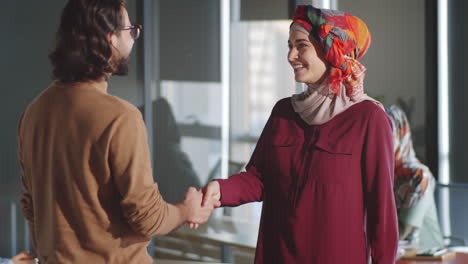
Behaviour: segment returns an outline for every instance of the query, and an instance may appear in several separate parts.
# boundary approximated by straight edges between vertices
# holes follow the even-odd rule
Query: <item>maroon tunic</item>
[[[219,180],[222,195],[221,200],[223,206],[235,206],[254,201],[263,201],[263,206],[257,245],[255,263],[367,264],[368,253],[376,264],[394,264],[398,241],[397,217],[392,187],[394,167],[391,123],[384,111],[372,102],[366,101],[356,104],[323,125],[307,125],[293,110],[290,98],[285,98],[276,104],[259,140],[245,172],[234,175],[226,180]]]

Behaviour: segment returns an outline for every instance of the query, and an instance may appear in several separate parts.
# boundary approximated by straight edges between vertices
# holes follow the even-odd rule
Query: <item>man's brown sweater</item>
[[[34,244],[42,263],[83,263],[88,264],[111,263],[135,263],[139,264],[153,263],[146,250],[151,235],[166,234],[186,221],[187,217],[180,207],[166,203],[160,195],[152,176],[145,125],[139,110],[127,102],[107,93],[107,82],[97,82],[65,84],[56,81],[33,101],[23,114],[19,123],[18,136],[23,189],[22,204],[23,213],[29,222]]]

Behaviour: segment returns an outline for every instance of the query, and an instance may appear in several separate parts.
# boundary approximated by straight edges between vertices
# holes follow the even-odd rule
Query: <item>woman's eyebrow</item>
[[[309,42],[309,40],[305,39],[298,39],[294,41],[297,43],[302,42]]]
[[[294,43],[307,42],[311,42],[309,40],[305,39],[298,39],[294,41],[296,42]],[[291,44],[291,41],[289,40],[286,42],[289,44]]]

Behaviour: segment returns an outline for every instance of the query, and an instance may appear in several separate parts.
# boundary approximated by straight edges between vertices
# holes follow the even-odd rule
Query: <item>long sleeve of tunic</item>
[[[396,210],[392,188],[393,176],[393,145],[390,122],[384,111],[371,102],[363,102],[353,106],[323,125],[311,126],[302,121],[292,108],[290,98],[286,98],[276,104],[259,140],[245,172],[231,176],[228,180],[219,180],[221,191],[221,201],[224,206],[234,206],[253,201],[264,201],[257,245],[256,263],[301,263],[340,264],[345,263],[366,264],[369,257],[377,264],[394,264],[397,246],[398,235]]]

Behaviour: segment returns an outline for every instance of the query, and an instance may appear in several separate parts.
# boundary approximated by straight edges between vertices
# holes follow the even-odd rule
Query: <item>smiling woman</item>
[[[365,24],[356,17],[340,11],[323,9],[303,5],[296,8],[290,28],[288,60],[293,68],[296,81],[305,83],[308,87],[304,92],[281,100],[276,103],[244,173],[233,174],[229,179],[213,181],[204,188],[205,200],[220,199],[222,206],[235,206],[254,201],[263,201],[262,215],[258,239],[255,263],[348,263],[365,264],[372,257],[372,263],[385,264],[394,264],[398,237],[396,212],[392,189],[393,173],[393,143],[390,121],[379,102],[365,94],[363,85],[365,68],[358,60],[365,54],[370,43],[370,35]]]

